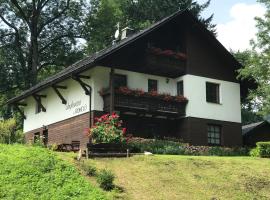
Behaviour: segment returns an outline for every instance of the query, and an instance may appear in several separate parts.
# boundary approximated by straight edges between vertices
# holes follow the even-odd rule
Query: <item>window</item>
[[[208,125],[208,144],[211,145],[221,145],[221,126],[217,125]]]
[[[39,103],[37,101],[36,103],[36,107],[35,110],[36,108],[35,113],[37,114],[41,112],[42,110],[42,109]]]
[[[219,104],[220,102],[220,97],[219,84],[211,83],[207,82],[206,85],[206,101],[211,103],[215,103]]]
[[[157,80],[148,79],[148,92],[155,91],[157,91],[158,87],[158,83]]]
[[[183,86],[183,81],[179,81],[178,83],[177,81],[177,95],[179,96],[184,95]]]
[[[41,133],[37,132],[35,133],[34,134],[34,141],[35,143],[40,140],[40,134]]]
[[[115,74],[114,77],[114,87],[117,88],[122,87],[126,87],[127,85],[127,76],[125,75]]]

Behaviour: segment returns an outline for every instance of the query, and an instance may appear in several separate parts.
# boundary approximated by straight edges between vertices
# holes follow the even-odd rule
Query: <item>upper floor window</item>
[[[155,91],[159,90],[158,89],[158,81],[157,80],[149,79],[148,80],[148,92]]]
[[[183,81],[179,81],[178,83],[177,81],[177,95],[179,96],[184,95],[183,86]]]
[[[42,110],[42,109],[41,105],[37,102],[35,102],[35,114],[37,114],[41,112]]]
[[[221,126],[217,125],[208,125],[208,144],[211,145],[221,145]]]
[[[117,88],[122,87],[126,87],[127,85],[127,77],[126,75],[116,74],[114,76],[114,87]]]
[[[206,82],[206,101],[211,103],[215,103],[219,104],[220,102],[220,88],[219,84],[214,83]]]

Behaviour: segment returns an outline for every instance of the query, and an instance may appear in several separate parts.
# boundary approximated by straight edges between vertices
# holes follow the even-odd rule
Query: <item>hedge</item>
[[[256,148],[252,149],[250,153],[250,155],[255,157],[270,158],[270,142],[257,142],[256,144]]]

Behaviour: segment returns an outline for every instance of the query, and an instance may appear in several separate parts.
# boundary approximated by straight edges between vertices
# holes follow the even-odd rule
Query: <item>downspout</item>
[[[88,93],[89,97],[89,115],[90,113],[89,118],[89,126],[91,129],[92,125],[92,87],[89,85],[86,86],[89,88],[89,95]]]

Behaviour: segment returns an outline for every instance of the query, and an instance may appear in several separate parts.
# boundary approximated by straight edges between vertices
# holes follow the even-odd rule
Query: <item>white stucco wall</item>
[[[225,121],[241,123],[241,112],[240,89],[240,85],[237,83],[202,77],[191,75],[186,75],[182,77],[175,80],[183,80],[184,84],[184,96],[188,98],[189,102],[186,109],[186,117],[193,117],[211,119]],[[206,82],[216,83],[220,85],[220,104],[210,103],[206,102]]]
[[[127,85],[129,88],[136,89],[141,89],[145,91],[149,90],[148,89],[148,79],[154,79],[158,81],[158,92],[161,93],[168,93],[172,95],[176,95],[176,80],[174,79],[169,79],[169,81],[167,84],[167,78],[165,77],[158,76],[140,73],[123,70],[117,70],[116,68],[115,72],[116,74],[120,74],[127,75]],[[94,88],[94,110],[103,110],[103,100],[101,96],[100,96],[98,92],[103,88],[108,88],[109,86],[110,68],[100,67],[96,67],[93,72]]]
[[[59,85],[67,86],[69,88],[65,90],[60,89],[61,93],[67,101],[66,105],[62,104],[61,100],[53,90],[54,89],[50,88],[38,93],[40,94],[47,95],[47,98],[42,98],[42,103],[46,109],[46,112],[41,112],[36,114],[36,102],[32,96],[26,99],[27,106],[23,109],[26,116],[26,120],[24,120],[24,133],[41,127],[44,125],[46,126],[75,116],[80,115],[84,113],[89,112],[89,96],[85,95],[84,91],[79,84],[73,80],[69,79],[63,82]],[[91,79],[89,80],[83,80],[93,87],[93,80]],[[89,70],[85,75],[93,75]],[[93,107],[93,101],[92,104]]]
[[[169,79],[168,83],[166,77],[157,76],[121,70],[115,70],[115,73],[127,75],[127,84],[129,88],[148,90],[148,79],[153,79],[158,80],[158,93],[168,93],[175,96],[177,92],[177,81],[183,80],[184,84],[184,96],[188,98],[189,102],[186,109],[186,113],[188,117],[193,117],[226,121],[241,123],[240,90],[240,84],[235,83],[191,75],[187,75],[174,79]],[[24,122],[24,133],[32,130],[70,118],[84,113],[89,112],[89,96],[86,95],[81,87],[76,81],[69,79],[60,84],[67,86],[68,90],[60,90],[67,101],[66,105],[62,104],[61,100],[53,90],[51,87],[39,93],[40,94],[47,95],[47,98],[42,99],[42,103],[48,111],[42,112],[35,114],[36,104],[32,96],[26,99],[27,106],[24,111],[27,118]],[[100,67],[96,67],[83,74],[92,76],[90,80],[83,80],[92,86],[92,110],[103,111],[103,100],[99,93],[102,88],[109,88],[109,80],[110,68]],[[212,82],[220,84],[220,88],[221,104],[206,103],[206,82]],[[70,106],[73,104],[78,104],[75,106]]]

